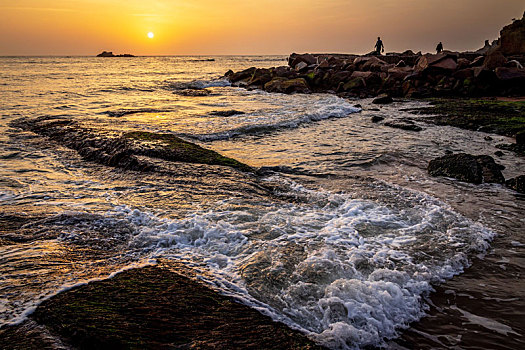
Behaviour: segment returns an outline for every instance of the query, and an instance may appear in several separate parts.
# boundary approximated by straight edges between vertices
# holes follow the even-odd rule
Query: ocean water
[[[499,185],[471,185],[444,178],[430,178],[425,171],[428,161],[449,151],[493,155],[498,143],[513,142],[509,138],[447,127],[426,124],[423,117],[410,114],[406,109],[419,107],[423,102],[403,101],[378,108],[368,100],[346,100],[330,94],[284,95],[232,87],[221,76],[229,69],[286,65],[286,57],[274,56],[96,58],[92,57],[0,57],[0,326],[21,323],[42,300],[71,287],[94,280],[108,278],[121,270],[155,263],[159,258],[183,262],[211,287],[309,335],[314,341],[335,349],[416,344],[422,348],[491,346],[511,348],[523,343],[524,284],[520,278],[525,264],[525,209],[523,197]],[[76,152],[15,126],[12,121],[39,118],[70,118],[94,130],[117,132],[137,130],[171,133],[265,171],[256,180],[234,170],[198,165],[179,165],[179,174],[141,173],[107,167],[82,160]],[[375,114],[390,120],[410,118],[425,129],[419,133],[395,129],[369,121]],[[507,152],[496,161],[505,166],[505,178],[523,174],[525,160]],[[483,336],[487,343],[456,336],[463,330]],[[257,189],[260,184],[275,188],[271,194]],[[220,112],[233,110],[240,112],[222,117]]]

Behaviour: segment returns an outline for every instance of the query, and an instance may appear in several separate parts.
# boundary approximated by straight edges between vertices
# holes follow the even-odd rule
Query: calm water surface
[[[369,345],[403,348],[518,348],[524,344],[525,285],[521,277],[525,263],[525,198],[499,185],[471,185],[444,178],[430,178],[425,171],[429,160],[448,151],[494,155],[496,144],[513,141],[496,134],[487,142],[487,134],[427,124],[419,117],[401,110],[419,106],[419,102],[404,101],[376,109],[369,100],[349,101],[330,95],[283,95],[233,88],[221,77],[227,70],[285,65],[285,56],[232,57],[42,58],[0,58],[0,325],[22,322],[41,300],[77,284],[108,277],[120,270],[153,263],[159,258],[179,260],[194,268],[212,287],[308,334],[312,339],[331,348],[350,349]],[[119,132],[132,130],[171,133],[256,167],[267,167],[261,182],[276,185],[276,193],[264,194],[234,170],[184,164],[179,176],[118,170],[84,161],[77,153],[10,124],[15,120],[40,117],[71,118],[89,128]],[[394,129],[369,121],[376,114],[391,120],[410,117],[425,129],[419,133]],[[505,178],[523,174],[525,160],[507,152],[496,161],[505,166]],[[226,117],[214,112],[232,110],[243,112]]]

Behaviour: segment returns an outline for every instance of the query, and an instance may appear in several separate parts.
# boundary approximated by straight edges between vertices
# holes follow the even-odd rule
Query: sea
[[[525,197],[499,184],[468,184],[449,178],[429,176],[426,169],[430,159],[452,152],[492,155],[501,166],[506,179],[524,174],[525,159],[507,151],[496,157],[497,144],[515,142],[509,137],[426,123],[426,117],[412,112],[428,103],[401,99],[390,105],[375,106],[370,99],[345,99],[332,94],[279,94],[233,87],[224,77],[226,71],[287,65],[286,56],[174,56],[117,58],[77,57],[0,57],[0,327],[24,322],[42,301],[76,286],[111,277],[127,269],[155,264],[160,260],[175,261],[193,270],[200,282],[308,335],[314,341],[331,349],[390,348],[516,349],[525,347]],[[77,152],[17,126],[17,122],[44,118],[69,118],[90,129],[115,132],[140,131],[172,134],[257,168],[257,175],[246,175],[230,168],[184,164],[176,174],[147,173],[104,166],[82,159]],[[397,129],[370,120],[378,115],[386,121],[410,120],[423,128],[420,132]]]

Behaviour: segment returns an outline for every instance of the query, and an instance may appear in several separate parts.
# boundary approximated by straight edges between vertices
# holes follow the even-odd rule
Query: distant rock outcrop
[[[112,53],[114,52],[108,51],[103,51],[103,52],[97,55],[96,57],[135,57],[134,55],[128,54],[120,54],[116,55]]]
[[[523,18],[520,20],[516,20],[511,24],[506,26],[501,30],[500,35],[501,36],[500,41],[501,52],[505,55],[525,55],[525,12]]]

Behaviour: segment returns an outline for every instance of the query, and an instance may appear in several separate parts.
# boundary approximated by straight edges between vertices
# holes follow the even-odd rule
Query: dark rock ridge
[[[492,157],[485,155],[476,156],[464,153],[451,154],[436,158],[430,161],[427,169],[431,176],[442,176],[455,178],[461,181],[477,184],[486,183],[494,183],[505,184],[505,179],[501,172],[504,167],[496,163]]]
[[[428,54],[414,53],[409,50],[402,53],[388,53],[384,55],[367,54],[363,56],[347,54],[291,54],[288,59],[288,66],[275,67],[266,69],[252,67],[239,72],[230,71],[225,75],[234,86],[262,89],[269,92],[292,93],[331,92],[347,97],[368,97],[383,94],[393,97],[472,96],[520,96],[525,94],[525,43],[523,31],[525,20],[525,18],[515,22],[502,30],[500,44],[490,45],[487,41],[484,47],[476,52],[455,52],[445,51],[439,54]]]
[[[161,262],[160,265],[126,271],[111,279],[91,283],[65,292],[43,302],[24,324],[0,329],[0,349],[48,349],[63,348],[86,349],[305,349],[323,349],[297,331],[275,322],[251,308],[219,294],[192,279],[192,272],[181,266]],[[57,342],[64,347],[56,347]]]
[[[130,54],[120,54],[116,55],[112,53],[114,52],[108,51],[103,51],[103,52],[97,55],[96,57],[135,57],[134,55]]]
[[[154,160],[158,159],[167,161],[226,166],[245,171],[253,171],[250,167],[235,160],[221,155],[214,151],[203,148],[197,145],[181,139],[171,134],[160,134],[142,131],[138,131],[123,133],[111,133],[106,131],[89,129],[70,119],[55,119],[39,118],[37,119],[22,119],[15,121],[12,125],[46,137],[64,146],[77,151],[84,159],[105,165],[139,171],[156,171],[156,166]]]

